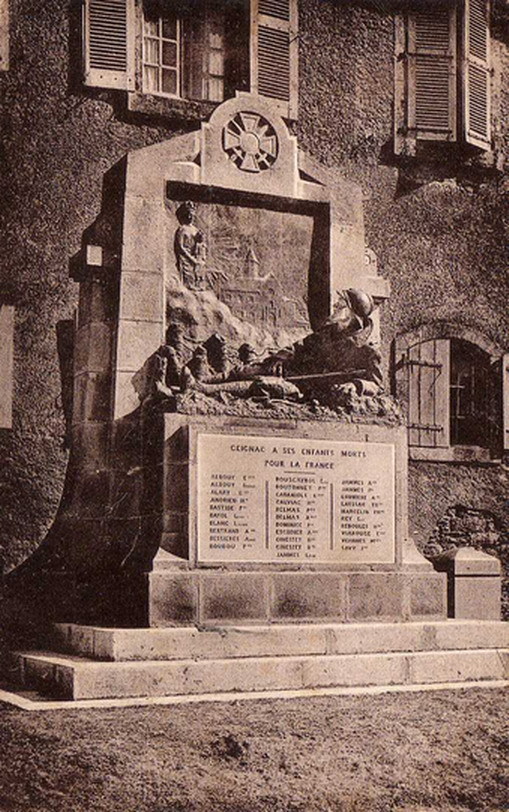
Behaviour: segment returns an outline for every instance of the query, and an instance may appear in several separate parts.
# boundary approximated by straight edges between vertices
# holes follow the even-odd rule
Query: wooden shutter
[[[490,147],[490,83],[489,60],[490,41],[489,34],[489,5],[487,0],[465,0],[463,35],[464,60],[463,95],[465,138],[467,142],[485,149]]]
[[[134,0],[84,0],[83,11],[84,61],[85,81],[86,85],[127,90],[134,88]]]
[[[10,0],[0,0],[0,70],[9,70],[9,4]]]
[[[407,401],[408,427],[409,446],[429,448],[441,448],[448,447],[450,443],[449,387],[450,379],[450,344],[448,339],[435,339],[416,344],[400,352],[396,367],[396,375],[398,379],[398,396]]]
[[[12,428],[13,375],[14,307],[9,305],[0,305],[0,429]]]
[[[251,92],[274,99],[284,117],[297,118],[298,73],[297,6],[297,0],[251,0]]]
[[[509,353],[505,353],[502,357],[502,393],[503,415],[503,449],[505,454],[509,453]]]
[[[457,137],[456,113],[457,101],[457,53],[456,12],[455,8],[436,8],[432,10],[409,14],[408,18],[407,33],[408,57],[407,61],[408,79],[408,127],[421,139],[454,141]]]

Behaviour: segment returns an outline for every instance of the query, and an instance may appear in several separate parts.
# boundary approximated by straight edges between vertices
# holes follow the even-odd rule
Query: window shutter
[[[251,0],[251,91],[274,100],[278,104],[281,114],[286,117],[297,118],[298,69],[297,0]]]
[[[408,127],[419,139],[455,141],[457,137],[456,111],[457,99],[456,87],[457,55],[456,24],[456,8],[434,8],[433,10],[410,14],[408,18],[407,38],[408,56],[407,62],[408,78]]]
[[[505,454],[509,453],[509,353],[505,353],[502,357],[502,391],[503,413],[503,449]]]
[[[435,339],[414,345],[402,351],[396,365],[396,374],[398,378],[398,394],[407,400],[409,446],[432,448],[448,447],[450,443],[449,394],[450,368],[450,345],[448,339]]]
[[[0,429],[12,428],[13,375],[13,356],[14,334],[14,306],[2,304],[0,308],[0,377],[1,381],[0,392]]]
[[[465,136],[467,142],[485,149],[490,147],[490,87],[489,54],[490,43],[489,32],[489,6],[487,0],[465,0],[465,16],[463,29],[464,35],[464,62],[463,93]]]
[[[134,0],[84,0],[83,11],[84,60],[85,84],[98,87],[121,89],[134,89]]]
[[[9,0],[0,0],[0,70],[9,70]]]

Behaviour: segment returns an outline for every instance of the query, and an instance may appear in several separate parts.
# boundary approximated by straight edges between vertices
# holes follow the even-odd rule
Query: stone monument
[[[200,130],[129,154],[105,179],[104,208],[84,235],[82,250],[71,262],[72,274],[81,284],[75,343],[70,468],[60,510],[47,540],[11,581],[33,584],[48,620],[130,626],[213,625],[219,624],[428,619],[445,618],[445,577],[420,555],[407,534],[407,433],[398,406],[386,391],[378,344],[378,313],[389,293],[374,261],[366,262],[361,189],[306,156],[269,102],[243,93],[219,106]]]

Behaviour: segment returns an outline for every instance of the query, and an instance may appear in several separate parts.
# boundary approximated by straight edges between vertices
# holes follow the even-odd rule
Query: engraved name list
[[[394,448],[391,444],[294,439],[290,438],[199,434],[198,442],[198,560],[202,562],[262,562],[306,564],[321,563],[393,563],[395,554],[394,531]]]

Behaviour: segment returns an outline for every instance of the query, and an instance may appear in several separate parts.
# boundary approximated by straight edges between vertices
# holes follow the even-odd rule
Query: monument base
[[[147,582],[147,621],[150,626],[254,623],[389,621],[447,617],[445,575],[435,572],[407,537],[407,458],[406,429],[399,425],[298,420],[248,419],[224,415],[191,415],[166,413],[162,481],[162,543]]]
[[[447,617],[446,582],[443,573],[397,572],[336,572],[328,570],[263,572],[259,571],[239,572],[176,571],[156,568],[148,577],[148,625],[157,627],[188,624],[206,627],[220,624],[305,623],[377,621],[435,620]]]
[[[415,690],[417,686],[429,690],[433,685],[465,688],[495,680],[502,686],[509,677],[509,624],[500,622],[447,620],[406,623],[315,624],[218,626],[214,628],[118,629],[59,623],[54,629],[50,651],[16,652],[9,675],[21,689],[70,700],[125,699],[139,698],[142,703],[156,697],[194,696],[203,700],[216,698],[229,699],[318,695],[322,693],[341,693],[343,689]]]

